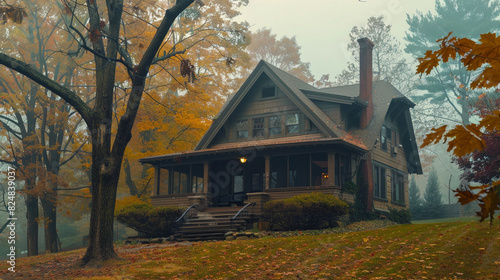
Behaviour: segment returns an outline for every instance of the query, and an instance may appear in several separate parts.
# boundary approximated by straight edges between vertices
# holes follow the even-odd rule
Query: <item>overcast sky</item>
[[[435,0],[365,0],[361,2],[357,0],[250,0],[249,5],[241,9],[242,13],[241,19],[249,22],[252,26],[251,31],[264,27],[271,28],[273,33],[279,37],[286,36],[290,37],[295,36],[299,45],[301,46],[302,60],[311,63],[311,71],[318,80],[322,74],[330,74],[330,81],[345,68],[349,58],[346,48],[349,41],[349,33],[353,26],[364,26],[370,16],[376,16],[383,15],[386,20],[386,24],[392,24],[393,34],[404,44],[403,37],[408,26],[406,22],[407,14],[413,15],[417,10],[424,12],[433,11]]]

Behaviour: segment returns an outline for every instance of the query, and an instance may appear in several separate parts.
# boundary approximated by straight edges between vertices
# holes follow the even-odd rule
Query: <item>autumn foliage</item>
[[[420,63],[417,68],[417,73],[428,74],[442,62],[458,58],[467,70],[471,71],[480,69],[481,73],[471,82],[470,89],[486,89],[498,87],[500,80],[500,37],[493,33],[482,34],[477,42],[467,38],[451,37],[451,31],[447,36],[439,40],[440,48],[435,51],[427,51],[424,57],[419,59]],[[483,114],[478,122],[466,125],[458,125],[452,128],[445,126],[433,128],[424,140],[422,147],[436,143],[443,142],[448,144],[448,151],[458,158],[470,157],[475,153],[493,148],[488,146],[497,142],[491,140],[500,138],[500,110],[496,107],[492,107],[488,112]],[[496,177],[484,178],[488,183],[478,186],[470,186],[455,190],[458,201],[463,205],[477,200],[481,209],[478,213],[482,221],[489,217],[491,223],[496,210],[500,210],[500,178]],[[499,153],[492,155],[494,161],[498,161]],[[494,95],[499,95],[497,89]],[[483,94],[478,98],[484,98]],[[495,152],[495,148],[491,152]]]

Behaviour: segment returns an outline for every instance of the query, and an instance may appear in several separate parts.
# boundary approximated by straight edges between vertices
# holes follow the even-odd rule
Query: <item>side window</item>
[[[248,121],[246,120],[241,120],[236,123],[237,139],[248,138]]]
[[[381,149],[385,151],[387,151],[387,141],[386,134],[387,136],[386,128],[387,127],[383,126],[382,127],[380,134]]]

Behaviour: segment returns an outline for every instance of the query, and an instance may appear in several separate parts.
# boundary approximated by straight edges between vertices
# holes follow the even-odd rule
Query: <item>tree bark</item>
[[[131,172],[131,168],[127,158],[125,158],[123,168],[124,166],[125,176],[125,182],[129,188],[130,194],[133,196],[137,196],[139,192],[137,187],[132,179]]]

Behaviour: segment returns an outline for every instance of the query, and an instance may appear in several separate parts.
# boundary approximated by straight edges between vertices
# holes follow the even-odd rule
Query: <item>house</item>
[[[409,109],[415,105],[388,82],[382,81],[372,81],[372,53],[373,43],[367,38],[358,40],[360,47],[360,84],[337,87],[318,89],[262,60],[241,87],[225,104],[214,120],[211,126],[193,151],[142,158],[140,162],[154,165],[155,178],[151,201],[154,206],[189,205],[200,205],[199,209],[228,206],[239,207],[253,201],[258,214],[264,202],[314,191],[338,195],[349,202],[353,202],[353,196],[342,191],[347,181],[356,182],[356,174],[362,174],[368,189],[367,210],[385,212],[391,207],[401,209],[408,208],[408,175],[414,173],[421,175],[422,171]]]

